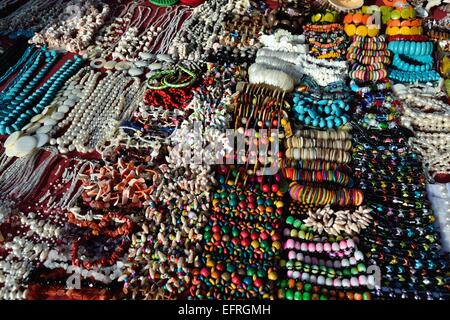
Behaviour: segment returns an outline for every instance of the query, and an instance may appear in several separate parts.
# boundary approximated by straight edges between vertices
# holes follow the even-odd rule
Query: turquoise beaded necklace
[[[77,72],[83,65],[83,60],[77,56],[65,62],[63,66],[48,80],[39,88],[30,95],[31,90],[35,87],[46,74],[58,57],[53,51],[45,56],[47,63],[20,94],[15,96],[13,101],[6,106],[6,110],[0,116],[0,134],[11,134],[12,132],[20,130],[23,126],[27,124],[34,115],[41,113],[44,108],[51,103],[58,92],[67,80]]]

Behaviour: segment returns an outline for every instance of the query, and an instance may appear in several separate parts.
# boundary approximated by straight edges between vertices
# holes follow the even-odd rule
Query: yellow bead
[[[269,280],[270,280],[274,281],[278,279],[278,276],[276,272],[272,271],[273,272],[269,272],[268,276]]]
[[[281,248],[281,243],[279,241],[275,241],[272,243],[272,247],[277,250],[280,250]]]

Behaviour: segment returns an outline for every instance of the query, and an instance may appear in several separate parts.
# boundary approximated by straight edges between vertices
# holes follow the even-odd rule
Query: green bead
[[[324,295],[320,295],[320,300],[328,300],[328,298]]]
[[[312,290],[312,285],[309,283],[305,283],[303,289],[308,292]]]
[[[222,228],[221,227],[222,231],[224,234],[228,234],[230,230],[230,228],[226,225],[225,224]]]
[[[236,269],[235,265],[231,263],[228,263],[226,267],[226,269],[229,273],[233,273]]]
[[[260,242],[260,246],[264,249],[270,248],[269,247],[269,243],[265,240],[264,240]]]
[[[297,291],[296,291],[294,295],[294,300],[302,300],[302,293]]]
[[[363,298],[363,300],[370,300],[370,295],[366,292],[364,292],[362,296]]]
[[[255,274],[255,270],[252,268],[248,268],[247,271],[247,275],[249,276],[253,276]]]
[[[295,218],[292,216],[288,216],[286,219],[286,224],[292,225],[294,222]]]
[[[293,225],[295,228],[299,228],[302,224],[301,220],[297,219],[296,219],[293,224]]]
[[[362,273],[365,272],[366,272],[366,267],[363,263],[359,263],[357,266],[358,271]]]
[[[310,300],[311,298],[311,296],[309,292],[304,292],[302,297],[304,301],[305,300]]]
[[[294,296],[293,290],[292,289],[288,289],[286,292],[286,299],[289,300],[293,300]]]

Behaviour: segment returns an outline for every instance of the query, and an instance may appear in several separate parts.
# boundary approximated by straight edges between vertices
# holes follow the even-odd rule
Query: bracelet
[[[356,92],[360,94],[363,94],[371,92],[376,92],[385,90],[389,90],[392,86],[388,79],[384,79],[381,83],[372,84],[368,86],[362,87],[358,86],[358,85],[355,80],[351,80],[350,83],[350,87],[353,92]]]
[[[355,63],[351,66],[351,70],[350,71],[364,70],[365,71],[374,71],[379,70],[384,68],[384,64],[380,63],[375,63],[371,65],[363,65]]]
[[[433,51],[433,43],[429,41],[427,42],[400,41],[393,41],[388,44],[388,49],[395,54],[400,54],[410,56],[422,56],[431,55]]]
[[[389,72],[389,78],[393,80],[395,80],[399,82],[404,82],[411,83],[420,82],[439,81],[441,78],[439,74],[434,70],[421,72],[420,73],[412,72],[408,72],[394,69],[390,69]]]
[[[389,36],[388,38],[388,42],[397,41],[405,41],[424,42],[429,41],[429,37],[424,35],[397,35],[393,36]]]
[[[358,80],[364,82],[376,82],[378,81],[386,78],[388,74],[387,70],[383,68],[378,70],[370,71],[359,70],[351,71],[349,72],[349,76],[351,79]]]
[[[364,193],[359,189],[348,189],[344,188],[336,190],[333,190],[322,187],[313,187],[305,185],[301,185],[295,182],[292,182],[289,187],[289,193],[292,199],[301,203],[320,205],[331,205],[348,206],[352,205],[357,206],[361,205],[364,199]]]
[[[339,23],[333,23],[331,24],[320,25],[308,24],[304,25],[303,27],[305,31],[325,32],[329,32],[343,30],[343,25]]]
[[[400,28],[398,27],[387,27],[386,30],[386,35],[390,36],[401,35],[421,35],[423,32],[423,28],[414,26],[415,27],[407,27],[405,26]]]
[[[301,181],[311,183],[323,183],[328,182],[344,186],[348,186],[352,184],[352,179],[346,174],[342,172],[338,171],[323,171],[297,170],[294,168],[285,168],[281,171],[284,177],[290,180],[297,181]]]
[[[392,65],[393,66],[397,68],[399,70],[413,72],[419,72],[428,71],[432,69],[433,67],[433,60],[431,56],[423,56],[423,58],[418,58],[422,56],[405,56],[410,60],[414,60],[412,61],[416,62],[420,64],[412,64],[405,61],[397,54],[395,54],[393,58]],[[430,62],[423,62],[427,60]]]

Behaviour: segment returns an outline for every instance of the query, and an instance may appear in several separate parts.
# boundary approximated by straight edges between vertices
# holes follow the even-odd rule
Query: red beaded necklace
[[[151,90],[147,90],[144,95],[144,100],[146,104],[151,106],[162,107],[166,109],[185,109],[191,100],[193,95],[192,92],[194,91],[190,88],[169,88],[167,89]]]
[[[78,240],[72,242],[71,256],[72,258],[72,264],[76,266],[80,266],[86,269],[91,269],[95,266],[103,266],[113,265],[125,251],[128,242],[125,236],[120,244],[109,257],[105,257],[92,261],[81,261],[78,257],[78,251],[81,244],[101,235],[110,238],[116,238],[123,235],[129,235],[133,226],[133,223],[130,218],[126,217],[119,213],[114,212],[110,212],[103,216],[98,224],[93,221],[85,221],[77,219],[73,213],[68,213],[69,222],[80,227],[86,227],[92,230],[91,234],[86,235]],[[122,222],[122,225],[113,230],[106,228],[111,221]]]

